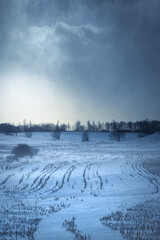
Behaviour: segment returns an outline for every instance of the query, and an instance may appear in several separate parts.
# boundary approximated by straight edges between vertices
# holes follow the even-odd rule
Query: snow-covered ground
[[[8,136],[0,134],[0,239],[22,239],[55,240],[87,239],[98,240],[145,239],[160,239],[160,145],[160,134],[158,133],[142,138],[138,138],[136,133],[127,134],[123,140],[118,142],[109,139],[109,133],[90,133],[90,141],[85,143],[81,142],[81,133],[67,132],[61,134],[61,141],[55,141],[52,137],[50,133],[33,133],[31,138],[25,137],[23,133],[13,136]],[[16,159],[11,153],[13,148],[19,144],[27,144],[39,151],[32,157],[24,157]]]

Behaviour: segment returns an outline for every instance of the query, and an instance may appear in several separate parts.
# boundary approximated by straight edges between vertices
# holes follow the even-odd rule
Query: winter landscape
[[[101,132],[89,133],[89,142],[82,142],[82,132],[62,132],[60,140],[53,139],[50,133],[35,133],[30,137],[26,137],[23,133],[19,133],[17,136],[0,134],[0,239],[18,239],[57,240],[68,239],[117,240],[125,239],[136,240],[156,240],[160,239],[160,195],[159,191],[160,185],[160,134],[156,133],[145,137],[138,137],[137,133],[129,133],[120,141],[110,140],[109,133]],[[28,152],[22,148],[26,145],[30,147]],[[16,151],[21,145],[22,151]]]
[[[160,240],[160,0],[0,0],[0,240]]]

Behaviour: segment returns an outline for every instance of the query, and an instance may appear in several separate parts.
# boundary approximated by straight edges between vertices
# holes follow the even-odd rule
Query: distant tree
[[[23,131],[26,132],[28,131],[28,127],[26,119],[24,119],[23,122]]]
[[[63,123],[63,124],[60,125],[60,131],[64,132],[67,131],[67,125]]]
[[[110,134],[110,138],[115,140],[119,142],[121,139],[125,137],[125,132],[124,132],[117,130],[116,131],[112,131]]]
[[[88,119],[87,124],[87,129],[90,133],[93,129],[93,127],[90,121]]]
[[[69,123],[67,125],[67,131],[70,131],[71,129],[71,127]]]
[[[85,131],[83,132],[82,133],[82,142],[89,142],[89,132]]]
[[[131,122],[125,122],[121,121],[121,122],[112,121],[111,123],[107,122],[103,123],[104,122],[98,122],[97,125],[94,121],[92,122],[88,121],[86,125],[82,125],[80,121],[75,121],[77,122],[73,125],[63,123],[63,124],[59,125],[59,121],[57,124],[50,123],[32,124],[30,120],[29,124],[24,118],[23,124],[20,124],[16,126],[14,124],[6,123],[1,123],[0,126],[0,133],[4,133],[8,135],[15,134],[19,132],[25,132],[27,137],[31,137],[31,133],[34,132],[56,132],[57,137],[55,138],[59,138],[60,132],[65,131],[77,131],[82,132],[87,131],[89,132],[102,131],[119,132],[118,134],[122,135],[122,132],[129,132],[144,133],[145,135],[154,133],[160,131],[160,121],[156,120],[152,120],[152,121],[147,119],[142,121]]]
[[[94,120],[92,123],[92,130],[94,133],[97,129],[97,127]]]
[[[98,131],[102,131],[102,124],[99,120],[98,123]]]
[[[11,129],[11,134],[16,135],[18,134],[18,126],[12,125],[10,126],[12,126]]]
[[[150,124],[150,128],[152,133],[160,131],[160,121],[159,121],[153,120],[155,121],[151,121]]]
[[[103,121],[101,124],[101,131],[103,131],[104,133],[105,129],[105,123]]]
[[[1,126],[1,132],[7,135],[12,135],[13,134],[15,130],[15,126],[8,123],[2,123]]]
[[[60,140],[60,133],[61,135],[59,123],[57,123],[55,127],[55,129],[52,133],[52,137],[56,140]]]
[[[60,132],[59,131],[55,131],[53,132],[52,133],[52,137],[56,140],[60,140]]]
[[[107,122],[105,124],[105,130],[107,133],[110,129],[110,124],[111,123]]]
[[[31,132],[32,128],[34,131],[35,125],[33,128],[32,125],[31,120],[28,124],[25,118],[23,121],[23,130],[25,134],[25,137],[29,137],[28,138],[32,137],[32,130]]]
[[[81,131],[81,122],[79,120],[75,122],[75,131]]]
[[[121,129],[121,124],[114,121],[112,125],[112,129],[110,133],[110,138],[115,140],[119,142],[121,139],[125,137],[125,133],[124,130]]]
[[[131,121],[130,120],[127,124],[126,122],[126,127],[128,131],[132,132],[133,131],[132,126],[133,125]]]

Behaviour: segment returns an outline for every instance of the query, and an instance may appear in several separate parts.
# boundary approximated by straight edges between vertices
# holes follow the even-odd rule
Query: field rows
[[[159,200],[160,180],[158,173],[159,161],[155,162],[160,151],[155,148],[155,152],[151,152],[147,155],[143,149],[137,150],[137,144],[135,144],[136,151],[132,150],[132,146],[125,145],[97,143],[95,142],[87,144],[66,142],[63,146],[58,142],[52,147],[51,142],[34,146],[38,148],[38,152],[33,158],[27,157],[15,159],[11,155],[12,146],[5,147],[5,153],[1,146],[0,159],[0,229],[0,239],[6,240],[13,239],[35,239],[36,234],[40,231],[39,226],[47,216],[55,215],[60,222],[60,226],[56,226],[61,234],[67,230],[72,234],[68,239],[97,239],[93,232],[95,228],[95,222],[97,228],[102,233],[98,240],[102,240],[106,239],[106,226],[119,232],[124,239],[135,240],[143,240],[156,239],[156,235],[159,231],[158,223],[160,215],[158,204]],[[81,212],[86,215],[85,219],[91,223],[87,226],[81,219]],[[141,219],[138,212],[142,215],[146,215],[145,220]],[[150,163],[153,158],[154,166]],[[140,226],[137,231],[135,229],[138,225]],[[32,138],[30,143],[34,144]],[[65,238],[59,236],[60,240]],[[59,213],[63,211],[63,216]],[[152,217],[154,221],[148,219]],[[115,232],[113,231],[113,240]]]

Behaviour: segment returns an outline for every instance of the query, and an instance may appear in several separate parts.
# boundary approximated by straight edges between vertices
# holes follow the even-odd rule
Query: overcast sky
[[[15,123],[22,122],[24,118],[33,122],[66,122],[73,122],[78,119],[85,123],[88,119],[98,121],[127,120],[160,119],[160,0],[154,0],[32,0],[0,0],[0,100],[0,122],[10,122]]]

